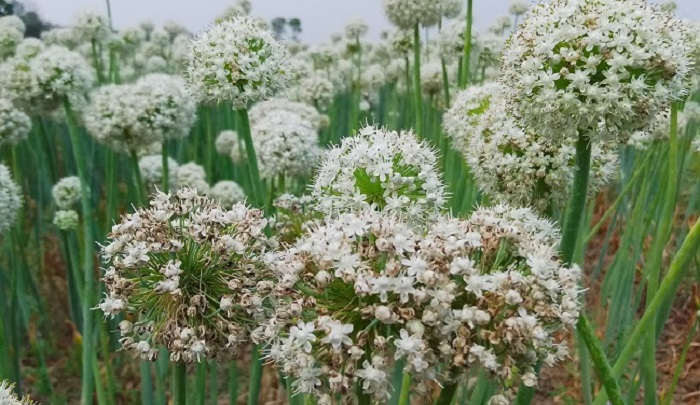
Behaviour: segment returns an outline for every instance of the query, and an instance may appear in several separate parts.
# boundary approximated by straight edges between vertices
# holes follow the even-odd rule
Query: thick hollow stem
[[[173,405],[187,405],[186,390],[187,379],[186,366],[184,363],[176,363],[174,367],[173,380],[172,389]]]
[[[471,50],[472,46],[472,33],[473,11],[473,0],[467,0],[466,27],[464,35],[464,48],[462,60],[462,68],[460,80],[461,88],[467,87],[470,81]]]
[[[406,405],[410,404],[410,391],[412,380],[412,376],[407,372],[403,372],[402,382],[398,405]]]
[[[165,193],[169,193],[169,178],[168,145],[167,140],[164,140],[162,144],[162,149],[161,153],[162,159],[162,178],[161,191]]]
[[[86,156],[77,124],[70,102],[65,98],[64,106],[74,157],[81,186],[81,207],[83,215],[83,249],[84,293],[82,313],[83,322],[82,341],[83,345],[82,362],[82,381],[81,404],[85,405],[92,404],[94,383],[92,368],[92,353],[95,349],[95,345],[93,333],[93,316],[92,311],[96,288],[93,251],[95,240],[93,233],[93,215],[90,189],[89,172],[87,167]]]
[[[414,27],[414,62],[413,71],[414,75],[413,80],[414,84],[413,89],[415,111],[414,112],[416,121],[415,129],[418,135],[422,137],[426,135],[423,132],[423,115],[422,102],[420,70],[421,61],[420,48],[420,26],[417,22]]]
[[[253,191],[253,196],[257,206],[262,208],[265,203],[264,189],[261,181],[256,153],[252,137],[248,113],[246,109],[237,110],[240,123],[240,134],[244,140],[246,152],[248,160],[249,174]]]
[[[248,405],[257,405],[261,387],[263,368],[262,360],[260,357],[260,348],[254,344],[252,354],[252,361],[250,371],[250,377],[248,397]]]
[[[660,221],[648,260],[646,272],[648,276],[646,296],[647,304],[650,304],[658,289],[662,263],[663,252],[673,228],[673,220],[676,202],[677,184],[677,154],[678,108],[677,104],[673,103],[671,109],[671,118],[669,140],[668,169],[668,180],[666,186],[666,193],[664,197],[664,203]],[[656,376],[656,339],[655,328],[651,328],[648,332],[643,343],[641,370],[644,387],[644,404],[649,405],[655,405],[657,401]]]

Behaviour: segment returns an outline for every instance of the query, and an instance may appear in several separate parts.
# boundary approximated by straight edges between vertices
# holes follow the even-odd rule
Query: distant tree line
[[[30,37],[40,38],[42,32],[55,27],[55,25],[45,21],[41,17],[36,11],[27,8],[21,1],[15,0],[0,0],[0,16],[12,15],[16,15],[22,19],[26,27],[26,31],[25,36]]]
[[[291,34],[290,39],[296,42],[300,41],[299,40],[299,35],[302,32],[301,21],[299,18],[292,18],[288,19],[281,17],[277,17],[271,21],[272,29],[276,35],[280,39],[284,39],[288,33]]]

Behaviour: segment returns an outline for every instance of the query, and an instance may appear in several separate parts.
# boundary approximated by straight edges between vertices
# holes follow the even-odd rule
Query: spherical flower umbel
[[[532,207],[544,213],[551,207],[563,208],[568,200],[575,173],[575,139],[566,138],[557,142],[539,135],[523,125],[508,114],[505,102],[501,95],[493,95],[490,100],[490,106],[482,114],[473,117],[479,124],[469,132],[471,136],[457,149],[464,155],[476,182],[482,192],[492,197],[494,201]],[[587,191],[589,198],[594,196],[617,174],[618,160],[618,144],[610,141],[592,143],[592,152],[589,185]]]
[[[162,154],[156,155],[148,155],[140,157],[138,164],[142,179],[146,186],[152,189],[155,187],[160,188],[162,184],[163,169],[162,160]],[[174,159],[168,156],[168,178],[169,186],[177,184],[177,177],[179,169],[179,163]]]
[[[442,15],[441,1],[437,0],[384,0],[384,10],[389,20],[400,29],[412,29],[417,25],[428,27],[435,25],[438,23]]]
[[[64,209],[68,209],[79,202],[81,195],[81,184],[79,178],[75,176],[71,176],[60,179],[52,188],[52,196],[57,207]]]
[[[271,32],[257,20],[244,16],[236,15],[219,23],[193,40],[189,59],[185,74],[190,89],[194,96],[203,101],[230,101],[236,109],[244,109],[250,102],[266,99],[285,87],[291,74],[291,68],[285,46],[276,40]]]
[[[258,121],[251,127],[251,131],[259,165],[261,177],[273,179],[282,174],[290,177],[308,175],[321,157],[321,151],[318,145],[318,134],[313,125],[298,115],[284,110],[270,112],[264,120]],[[232,153],[238,152],[234,146]]]
[[[686,83],[691,67],[685,22],[641,0],[554,0],[533,7],[508,44],[502,59],[502,81],[507,86],[508,103],[517,117],[523,119],[531,129],[551,139],[576,138],[580,133],[592,139],[613,139],[624,144],[631,133],[644,128],[655,114],[668,106],[669,102],[682,98],[686,91]]]
[[[209,192],[210,186],[207,180],[206,172],[204,167],[194,162],[190,162],[179,166],[176,177],[178,186],[192,188],[203,194],[207,194]]]
[[[0,163],[0,237],[2,237],[12,226],[22,205],[22,196],[20,187],[15,182],[10,171],[5,165]]]
[[[40,53],[34,58],[29,61],[29,66],[32,77],[33,91],[36,98],[41,100],[47,109],[54,108],[68,97],[85,94],[94,82],[93,70],[83,57],[79,54],[60,46],[51,46]]]
[[[424,233],[389,215],[369,211],[343,214],[311,227],[291,249],[267,259],[279,278],[276,315],[269,324],[258,329],[252,336],[271,340],[268,355],[286,375],[293,377],[295,390],[321,397],[338,394],[353,395],[348,389],[356,384],[376,401],[385,401],[390,395],[389,377],[393,360],[405,360],[404,372],[411,373],[417,392],[426,392],[432,382],[443,383],[456,380],[470,369],[482,368],[503,382],[533,385],[535,376],[530,374],[538,361],[548,367],[567,356],[566,346],[558,340],[556,332],[574,326],[579,310],[578,298],[579,267],[563,266],[557,257],[559,235],[556,226],[527,210],[501,206],[479,209],[467,220],[441,218]]]
[[[60,230],[66,231],[74,229],[78,226],[79,220],[79,216],[77,212],[73,210],[59,210],[54,213],[53,224]]]
[[[246,343],[248,332],[266,317],[265,301],[273,286],[261,258],[272,244],[264,235],[266,222],[261,211],[237,203],[229,210],[185,187],[173,196],[161,193],[153,196],[149,206],[123,217],[121,222],[113,227],[107,245],[102,248],[103,259],[110,264],[103,276],[107,292],[99,307],[107,317],[123,313],[134,315],[135,322],[121,321],[121,346],[146,360],[156,360],[159,346],[169,349],[171,361],[187,363],[235,357]]]
[[[359,209],[369,209],[405,215],[419,221],[439,214],[445,202],[445,187],[437,168],[437,155],[425,142],[421,141],[411,132],[397,132],[371,127],[361,128],[357,136],[345,138],[339,146],[329,151],[320,167],[312,187],[312,194],[318,201],[318,209],[324,213],[331,214]]]
[[[16,108],[11,101],[3,97],[0,97],[0,146],[6,144],[15,145],[27,138],[29,132],[31,128],[31,121],[28,115]]]
[[[491,104],[491,99],[495,96],[502,93],[502,86],[498,83],[484,83],[486,84],[470,86],[458,93],[452,102],[452,106],[445,113],[443,117],[443,126],[446,135],[452,138],[454,147],[459,151],[466,151],[469,147],[469,140],[474,136],[478,129],[481,115],[485,113]]]
[[[317,131],[328,126],[328,117],[319,113],[317,109],[305,103],[291,101],[283,98],[271,98],[271,99],[255,104],[249,112],[251,127],[266,120],[269,114],[273,114],[280,110],[290,112],[296,114],[306,121],[310,122]]]
[[[111,34],[108,17],[91,10],[87,10],[82,12],[75,17],[73,28],[78,42],[86,41],[90,42],[103,43]]]
[[[246,198],[246,195],[243,189],[234,181],[223,180],[214,184],[209,191],[208,195],[213,200],[218,202],[222,207],[227,208],[231,207],[237,203],[244,202]]]
[[[155,133],[151,136],[155,139],[180,139],[188,135],[196,119],[196,103],[186,89],[184,80],[178,76],[165,74],[149,74],[139,79],[135,84],[134,90],[136,94],[146,99],[146,105],[138,119],[141,123],[147,123],[146,128]]]
[[[237,132],[232,130],[224,130],[220,132],[215,141],[215,148],[218,154],[225,156],[231,155],[231,150],[235,147],[239,147],[239,140]]]
[[[4,26],[0,25],[0,59],[2,59],[12,55],[15,51],[16,48],[23,38],[23,33],[11,26]]]

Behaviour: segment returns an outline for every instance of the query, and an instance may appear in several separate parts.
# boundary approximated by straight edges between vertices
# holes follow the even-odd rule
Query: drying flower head
[[[188,363],[214,359],[224,359],[236,356],[247,342],[247,334],[254,325],[265,318],[265,299],[273,287],[261,258],[272,243],[263,235],[266,222],[261,211],[237,204],[228,210],[199,194],[194,189],[182,188],[173,196],[161,193],[153,196],[149,206],[123,217],[121,222],[113,227],[102,253],[109,266],[104,273],[107,294],[98,306],[107,317],[123,313],[134,315],[138,322],[123,321],[120,325],[122,347],[147,360],[156,360],[159,345],[169,349],[171,361]]]
[[[0,381],[0,404],[5,405],[36,405],[36,403],[27,396],[20,398],[17,395],[14,391],[14,384],[7,381]]]
[[[276,92],[286,87],[291,71],[285,46],[276,40],[271,32],[257,20],[243,16],[234,16],[219,23],[193,40],[186,75],[190,90],[198,99],[206,101],[231,101],[236,109],[246,108],[249,102],[262,100],[271,96]]]
[[[503,80],[508,90],[509,105],[517,117],[522,119],[535,131],[550,139],[575,138],[581,133],[593,139],[605,138],[625,142],[631,133],[646,127],[655,114],[668,106],[669,102],[680,99],[686,92],[686,82],[691,69],[690,50],[686,32],[686,24],[669,13],[664,12],[642,0],[555,0],[534,6],[510,41],[503,55]]]
[[[425,142],[421,141],[411,132],[396,132],[369,126],[361,129],[356,136],[343,139],[342,144],[329,151],[320,167],[312,188],[314,198],[318,199],[318,207],[323,213],[331,214],[358,209],[369,209],[405,215],[419,220],[433,217],[439,213],[445,203],[445,187],[436,166],[437,160],[436,154]]]

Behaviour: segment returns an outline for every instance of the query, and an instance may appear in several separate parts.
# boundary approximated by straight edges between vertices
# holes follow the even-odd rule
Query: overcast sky
[[[254,15],[270,20],[275,17],[300,18],[302,22],[302,41],[309,43],[316,43],[326,41],[331,33],[341,31],[347,22],[355,18],[362,18],[370,25],[369,38],[377,38],[381,32],[391,26],[384,15],[381,0],[252,0]],[[232,0],[111,0],[113,23],[116,29],[134,25],[143,20],[150,20],[158,26],[169,20],[182,24],[195,33],[207,27],[228,6],[235,2]],[[46,20],[62,25],[70,25],[75,14],[81,10],[88,9],[106,12],[106,0],[29,0]],[[510,0],[476,0],[474,7],[476,26],[481,29],[488,27],[496,17],[506,14]],[[696,20],[700,19],[700,0],[676,0],[679,16]]]

